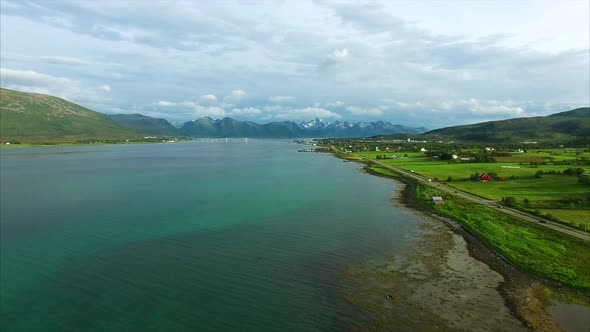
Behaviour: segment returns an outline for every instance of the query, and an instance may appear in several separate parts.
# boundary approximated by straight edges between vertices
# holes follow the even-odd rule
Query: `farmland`
[[[582,149],[535,149],[535,151],[514,153],[498,153],[491,162],[474,162],[470,160],[461,161],[458,154],[468,156],[480,152],[481,148],[462,149],[457,155],[457,160],[441,160],[426,151],[415,151],[392,148],[382,151],[374,151],[376,146],[369,146],[370,151],[355,151],[354,154],[368,159],[380,159],[381,162],[414,172],[459,190],[498,202],[507,197],[513,197],[512,207],[534,214],[541,215],[570,226],[584,230],[590,229],[590,186],[579,183],[579,173],[590,172],[590,152]],[[493,180],[488,182],[478,181],[480,176],[486,173],[493,175]],[[577,170],[577,174],[567,175],[568,170]]]

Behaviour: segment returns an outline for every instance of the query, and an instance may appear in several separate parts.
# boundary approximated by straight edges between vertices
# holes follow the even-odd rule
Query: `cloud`
[[[295,100],[295,98],[291,96],[272,96],[268,98],[269,101],[274,102],[280,103],[287,102],[294,102]]]
[[[155,105],[163,107],[171,107],[176,106],[176,103],[175,103],[168,101],[160,101]]]
[[[0,68],[0,79],[3,84],[8,84],[28,86],[45,87],[59,85],[69,85],[73,84],[73,81],[64,77],[57,77],[37,72],[33,70],[16,70],[4,68]]]
[[[306,108],[293,109],[281,112],[273,116],[274,119],[283,120],[306,120],[315,118],[332,119],[339,119],[342,117],[340,115],[329,110],[317,107],[304,107]]]
[[[469,99],[449,100],[445,100],[434,103],[430,107],[441,109],[445,111],[460,112],[468,112],[474,115],[500,115],[513,117],[522,115],[525,111],[525,105],[519,105],[513,101],[509,100],[502,101],[494,100],[480,100],[473,98]]]
[[[163,113],[163,117],[192,120],[197,112],[231,115],[255,121],[284,117],[291,111],[311,108],[328,110],[346,120],[381,119],[400,123],[425,125],[425,121],[437,121],[441,124],[459,124],[485,118],[524,116],[562,110],[570,105],[589,105],[590,59],[588,51],[588,2],[556,4],[545,2],[529,6],[507,2],[490,6],[473,1],[458,9],[443,2],[432,5],[413,2],[401,7],[384,0],[365,2],[283,1],[254,6],[238,1],[230,3],[156,2],[148,7],[135,2],[55,0],[50,2],[1,0],[1,11],[2,67],[20,71],[2,76],[2,85],[32,91],[39,91],[78,100],[89,100],[100,109],[136,109]],[[564,24],[545,24],[560,38],[540,41],[538,15],[523,15],[523,11],[552,12],[550,20]],[[116,79],[116,89],[102,94],[97,87]],[[195,96],[195,91],[216,91],[215,98]],[[513,19],[510,28],[493,20],[499,17]],[[539,43],[557,46],[544,50],[538,48]],[[293,15],[306,17],[306,21],[292,20]],[[158,105],[158,99],[175,105]],[[472,21],[490,24],[464,24]]]
[[[250,107],[246,108],[240,109],[239,108],[235,108],[231,110],[230,115],[233,116],[253,116],[262,114],[264,111],[258,108]]]
[[[41,93],[59,97],[65,99],[75,102],[85,104],[85,106],[91,106],[99,102],[101,99],[96,93],[97,89],[89,86],[82,86],[79,82],[66,77],[53,76],[48,74],[31,70],[18,70],[6,68],[0,68],[0,85],[6,88],[28,92]],[[109,98],[102,100],[102,104],[108,104]]]
[[[330,54],[327,57],[323,62],[320,67],[323,69],[329,69],[327,68],[333,67],[339,64],[344,63],[348,61],[350,57],[349,51],[345,48],[341,49],[338,49],[334,51]]]
[[[387,106],[367,107],[360,107],[350,106],[345,108],[346,111],[354,115],[358,115],[377,116],[381,116],[388,108]]]
[[[45,61],[49,63],[55,64],[76,65],[91,64],[91,62],[87,61],[77,58],[72,57],[56,56],[42,56],[41,55],[40,60]]]
[[[233,101],[239,101],[247,97],[248,94],[243,90],[239,89],[237,89],[231,91],[230,95],[226,96],[225,99]]]
[[[330,102],[326,103],[326,106],[331,107],[343,107],[345,105],[342,101],[336,100],[338,101]]]
[[[110,85],[105,85],[107,84],[103,85],[102,85],[98,87],[98,90],[105,92],[110,92],[111,90],[111,89]]]
[[[199,97],[206,102],[212,102],[210,103],[217,102],[217,97],[215,95],[211,94],[206,94]]]

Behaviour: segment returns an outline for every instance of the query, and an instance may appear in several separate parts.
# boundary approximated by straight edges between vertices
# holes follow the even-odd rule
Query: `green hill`
[[[124,126],[136,132],[147,135],[160,136],[181,136],[180,132],[166,120],[161,118],[155,118],[139,114],[113,114],[109,117]]]
[[[78,140],[97,139],[120,139],[137,137],[138,134],[116,122],[106,115],[88,109],[60,98],[41,94],[21,92],[7,89],[0,89],[0,140],[3,142],[11,140],[23,142],[73,142]]]
[[[492,143],[534,141],[547,143],[576,142],[588,141],[590,134],[590,108],[586,107],[564,112],[558,113],[542,117],[534,117],[485,122],[476,124],[450,127],[434,130],[426,133],[421,136],[430,139],[440,139],[473,142]]]

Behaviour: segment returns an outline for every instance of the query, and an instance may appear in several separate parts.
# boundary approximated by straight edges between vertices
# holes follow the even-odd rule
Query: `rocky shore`
[[[496,289],[503,299],[506,306],[514,316],[522,323],[522,327],[536,331],[564,331],[548,312],[547,307],[549,303],[546,294],[547,289],[563,296],[581,296],[575,291],[562,288],[557,285],[536,278],[512,266],[502,257],[483,244],[478,238],[468,231],[458,222],[436,214],[416,203],[414,193],[416,188],[414,182],[399,180],[406,185],[394,201],[421,212],[429,217],[439,221],[443,224],[453,233],[465,241],[469,256],[486,265],[501,276],[502,280],[497,284]],[[444,255],[445,251],[441,249],[445,245],[434,245],[432,241],[434,239],[439,242],[449,242],[442,237],[432,237],[427,241],[421,240],[420,246],[427,246],[430,250],[434,250],[433,255]],[[390,178],[372,171],[369,167],[364,167],[365,172],[381,177]]]

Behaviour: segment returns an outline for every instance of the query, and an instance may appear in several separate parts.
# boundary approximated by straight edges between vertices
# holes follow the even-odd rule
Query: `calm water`
[[[415,242],[421,217],[403,208],[392,206],[390,200],[396,188],[395,182],[359,173],[359,164],[342,162],[329,155],[295,152],[302,147],[291,142],[250,140],[247,144],[239,140],[171,144],[5,149],[1,151],[1,207],[0,331],[98,331],[315,330],[339,330],[362,326],[363,318],[342,296],[341,273],[349,264],[393,253],[401,254]]]

